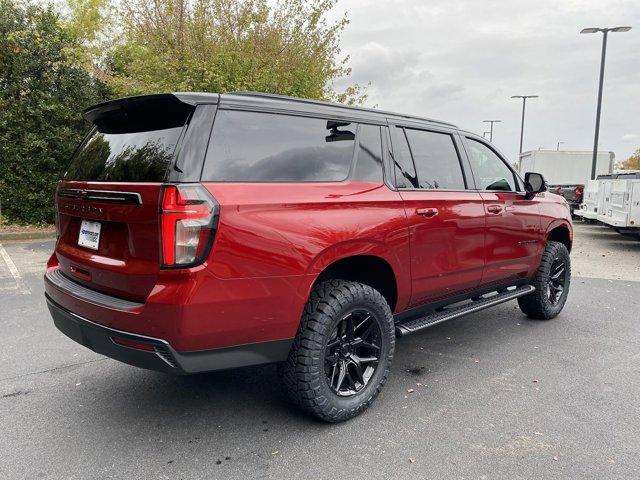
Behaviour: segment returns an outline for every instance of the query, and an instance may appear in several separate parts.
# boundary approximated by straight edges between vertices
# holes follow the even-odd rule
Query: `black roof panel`
[[[314,111],[318,113],[343,112],[348,116],[357,117],[377,117],[381,119],[387,118],[399,120],[411,120],[441,125],[453,128],[458,128],[450,123],[423,117],[380,110],[372,108],[359,107],[330,102],[320,101],[266,93],[246,91],[232,92],[220,95],[220,99],[221,103],[227,102],[232,103],[256,103],[267,108],[270,104],[278,108],[283,108],[291,110],[296,110],[301,109],[310,113]]]
[[[351,106],[335,103],[257,92],[234,92],[223,94],[200,92],[177,92],[120,98],[97,104],[86,109],[83,116],[88,121],[93,123],[96,119],[108,112],[121,109],[131,105],[151,101],[158,103],[162,102],[169,103],[177,101],[190,106],[201,104],[225,104],[230,106],[247,107],[254,106],[266,109],[313,114],[321,114],[354,119],[371,119],[385,124],[386,120],[426,122],[432,124],[452,128],[458,128],[451,123],[418,116],[397,113],[362,107]]]

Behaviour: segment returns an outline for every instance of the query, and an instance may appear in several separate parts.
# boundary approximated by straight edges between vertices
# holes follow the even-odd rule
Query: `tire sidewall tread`
[[[532,283],[536,290],[528,295],[518,298],[518,303],[521,310],[530,318],[538,320],[549,320],[556,317],[562,310],[568,297],[571,280],[571,265],[569,252],[567,248],[563,243],[554,241],[549,241],[545,246],[540,265]],[[551,304],[546,295],[546,287],[549,280],[551,267],[555,259],[562,258],[565,264],[566,272],[566,281],[563,293],[559,303],[555,305]]]
[[[355,282],[340,280],[330,280],[319,283],[313,290],[305,306],[298,331],[287,360],[279,366],[279,373],[287,395],[294,404],[304,411],[322,420],[329,422],[343,421],[358,415],[372,403],[380,392],[386,380],[393,358],[395,346],[395,336],[393,316],[389,307],[383,296],[370,286]],[[348,311],[359,306],[365,306],[374,312],[382,333],[382,341],[379,362],[375,372],[364,389],[355,395],[348,397],[340,397],[331,391],[324,377],[324,350],[327,339],[337,324]]]

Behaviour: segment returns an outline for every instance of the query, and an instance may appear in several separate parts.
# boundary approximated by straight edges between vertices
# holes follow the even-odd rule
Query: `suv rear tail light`
[[[584,186],[580,185],[579,185],[575,187],[574,193],[576,198],[579,202],[581,201],[583,196]]]
[[[163,189],[160,215],[162,254],[162,266],[175,268],[190,267],[200,264],[206,259],[212,243],[218,220],[219,210],[219,205],[211,195],[201,184],[185,184],[183,185],[166,185]]]
[[[56,238],[57,240],[60,236],[60,218],[58,204],[58,192],[60,188],[59,184],[58,184],[55,191],[54,196],[54,203],[55,219]]]

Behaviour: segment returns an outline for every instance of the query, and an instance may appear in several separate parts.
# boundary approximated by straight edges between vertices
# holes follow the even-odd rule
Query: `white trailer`
[[[592,151],[567,151],[545,150],[535,150],[520,153],[519,170],[521,174],[529,171],[541,173],[549,185],[555,186],[572,185],[585,185],[591,179],[592,157]],[[601,175],[612,174],[615,156],[613,152],[603,151],[598,153],[596,160],[596,176]]]
[[[566,199],[570,207],[571,213],[577,215],[584,198],[584,189],[591,178],[591,174],[593,154],[591,151],[566,151],[544,150],[534,150],[520,153],[519,166],[520,173],[533,172],[541,173],[547,182],[549,190],[562,196]],[[603,175],[612,174],[615,156],[613,152],[598,152],[596,159],[596,175]]]
[[[613,178],[607,182],[608,184],[603,190],[603,196],[602,209],[599,209],[597,217],[598,220],[615,228],[622,233],[640,233],[640,173],[623,173],[611,175]]]

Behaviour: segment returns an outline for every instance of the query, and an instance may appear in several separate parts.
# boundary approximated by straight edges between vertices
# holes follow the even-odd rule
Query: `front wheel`
[[[354,417],[366,409],[375,399],[385,383],[394,356],[395,336],[393,317],[390,308],[382,295],[370,286],[351,281],[334,280],[323,282],[315,287],[305,308],[297,335],[288,358],[278,369],[286,391],[293,403],[306,412],[326,422],[339,422]]]
[[[566,301],[569,290],[571,275],[571,266],[569,253],[565,245],[559,242],[549,241],[546,246],[543,254],[541,263],[533,283],[536,290],[528,295],[518,298],[518,304],[523,313],[533,319],[546,320],[556,317],[562,310]]]

